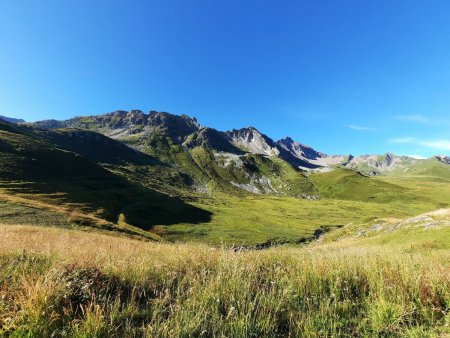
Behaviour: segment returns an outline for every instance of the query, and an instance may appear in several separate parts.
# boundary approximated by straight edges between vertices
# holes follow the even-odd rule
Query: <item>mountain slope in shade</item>
[[[311,147],[300,143],[295,141],[291,137],[286,137],[277,141],[277,146],[287,152],[293,157],[309,164],[310,165],[304,165],[305,168],[310,168],[313,166],[317,167],[321,167],[334,166],[346,163],[351,157],[351,155],[327,155],[323,153],[317,151]],[[302,166],[301,163],[297,165]]]
[[[95,161],[96,157],[92,150],[105,150],[109,148],[112,153],[111,157],[104,155],[101,162],[110,160],[110,164],[120,165],[116,161],[115,152],[136,166],[152,165],[153,160],[144,154],[136,154],[136,151],[114,140],[106,140],[106,136],[84,131],[68,131],[72,136],[64,135],[65,132],[44,131],[24,126],[20,126],[0,121],[0,191],[8,191],[8,198],[55,211],[63,215],[72,223],[104,227],[115,228],[121,223],[124,230],[134,232],[133,227],[148,230],[157,225],[168,225],[183,222],[191,223],[206,222],[210,219],[210,213],[178,199],[136,183],[120,174],[107,169]],[[87,157],[74,152],[79,148]],[[84,135],[80,140],[74,141],[80,134]],[[73,142],[67,142],[67,136]],[[88,133],[89,140],[84,139]],[[87,142],[84,148],[82,142]],[[170,184],[169,179],[165,184]]]
[[[11,123],[15,123],[15,124],[19,123],[23,123],[26,122],[22,119],[20,119],[9,117],[5,117],[7,116],[0,115],[0,120],[1,120]]]
[[[236,154],[243,154],[243,151],[231,143],[229,138],[227,134],[223,132],[217,131],[216,129],[205,127],[203,127],[189,135],[183,145],[184,146],[190,149],[197,147],[202,147],[210,149],[221,152],[226,152]]]

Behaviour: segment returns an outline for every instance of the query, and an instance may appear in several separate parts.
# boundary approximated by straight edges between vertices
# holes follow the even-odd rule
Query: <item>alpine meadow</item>
[[[447,2],[329,1],[231,1],[223,3],[205,0],[195,2],[122,0],[88,2],[44,0],[40,2],[4,0],[0,6],[0,88],[0,337],[237,337],[450,337],[450,91],[450,6]],[[145,110],[133,107],[168,107]]]

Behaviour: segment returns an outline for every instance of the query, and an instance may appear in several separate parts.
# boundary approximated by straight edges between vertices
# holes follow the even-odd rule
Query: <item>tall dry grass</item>
[[[1,226],[0,231],[0,335],[36,337],[65,336],[90,337],[286,337],[311,337],[400,336],[419,337],[447,335],[450,322],[450,255],[449,251],[405,253],[394,248],[353,246],[350,242],[311,246],[304,248],[281,247],[263,251],[236,251],[196,244],[172,244],[150,243],[112,235],[64,229],[23,226]]]

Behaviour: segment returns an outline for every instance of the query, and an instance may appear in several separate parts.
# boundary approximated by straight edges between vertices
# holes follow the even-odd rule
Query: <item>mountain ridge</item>
[[[8,117],[6,116],[0,115],[0,120],[6,121],[7,122],[16,124],[19,123],[24,123],[25,121],[25,120],[18,118]]]
[[[151,111],[147,114],[140,110],[135,109],[129,111],[119,110],[101,115],[83,116],[61,121],[55,120],[46,120],[33,123],[31,124],[44,129],[75,128],[94,130],[114,139],[125,141],[146,137],[158,132],[162,133],[174,143],[189,148],[200,146],[220,151],[233,153],[246,152],[269,157],[278,156],[293,166],[302,170],[319,169],[330,169],[340,166],[362,171],[371,175],[388,174],[392,171],[422,161],[408,156],[401,156],[388,153],[381,155],[363,155],[359,156],[326,154],[295,140],[288,136],[276,141],[252,126],[223,131],[200,125],[195,117],[190,117],[186,115],[177,115],[164,112]],[[443,164],[450,164],[449,156],[436,156]]]
[[[328,210],[342,204],[347,206],[342,210],[333,210],[346,219],[355,212],[349,206],[386,213],[385,204],[403,208],[405,203],[412,210],[447,206],[446,200],[436,199],[422,188],[422,181],[434,189],[443,189],[450,180],[450,167],[446,155],[416,162],[406,169],[386,170],[402,159],[388,153],[383,155],[367,155],[358,161],[352,156],[330,158],[345,163],[326,167],[312,166],[306,170],[300,160],[324,160],[328,156],[287,137],[278,143],[254,128],[247,127],[228,133],[202,126],[192,118],[164,113],[145,114],[139,111],[125,112],[121,111],[104,116],[82,117],[56,123],[51,121],[50,126],[62,126],[66,128],[50,130],[31,124],[13,124],[0,121],[0,195],[31,205],[37,200],[63,214],[62,219],[101,227],[105,226],[135,232],[151,230],[151,235],[174,239],[178,238],[212,236],[215,231],[223,234],[221,226],[228,224],[232,229],[240,228],[241,223],[235,221],[247,216],[245,226],[240,232],[245,238],[257,242],[251,229],[256,226],[265,233],[259,239],[281,238],[285,235],[276,231],[286,222],[295,226],[299,221],[295,215],[302,212],[302,220],[318,227],[326,224],[315,221],[322,207]],[[291,209],[280,217],[272,218],[272,210],[283,210],[284,203],[288,203]],[[211,221],[220,227],[212,229],[208,226]],[[380,169],[375,175],[370,165]],[[391,175],[392,177],[370,177],[376,175]],[[255,202],[259,205],[256,211],[252,209]],[[233,233],[228,233],[228,239],[233,240]],[[346,167],[353,162],[354,167]],[[254,149],[249,151],[248,144]]]

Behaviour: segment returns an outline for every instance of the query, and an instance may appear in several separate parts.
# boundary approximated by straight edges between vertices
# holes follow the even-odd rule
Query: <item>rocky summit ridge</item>
[[[320,152],[309,146],[294,140],[288,136],[276,141],[264,134],[254,127],[247,127],[223,132],[218,130],[200,125],[195,117],[190,117],[186,115],[176,115],[165,112],[151,111],[145,114],[142,110],[118,111],[95,116],[77,117],[65,121],[49,120],[39,121],[31,124],[36,127],[47,129],[74,128],[92,130],[114,139],[126,142],[133,147],[141,148],[148,144],[144,140],[162,136],[174,144],[178,145],[185,149],[191,149],[201,147],[215,152],[228,153],[242,156],[246,153],[269,157],[280,158],[296,168],[303,169],[330,169],[338,166],[360,171],[370,175],[378,175],[401,170],[408,170],[409,166],[426,161],[406,156],[399,156],[389,153],[382,155],[363,155],[355,157],[351,155],[330,155]],[[434,158],[442,164],[450,165],[450,157],[439,155]]]

